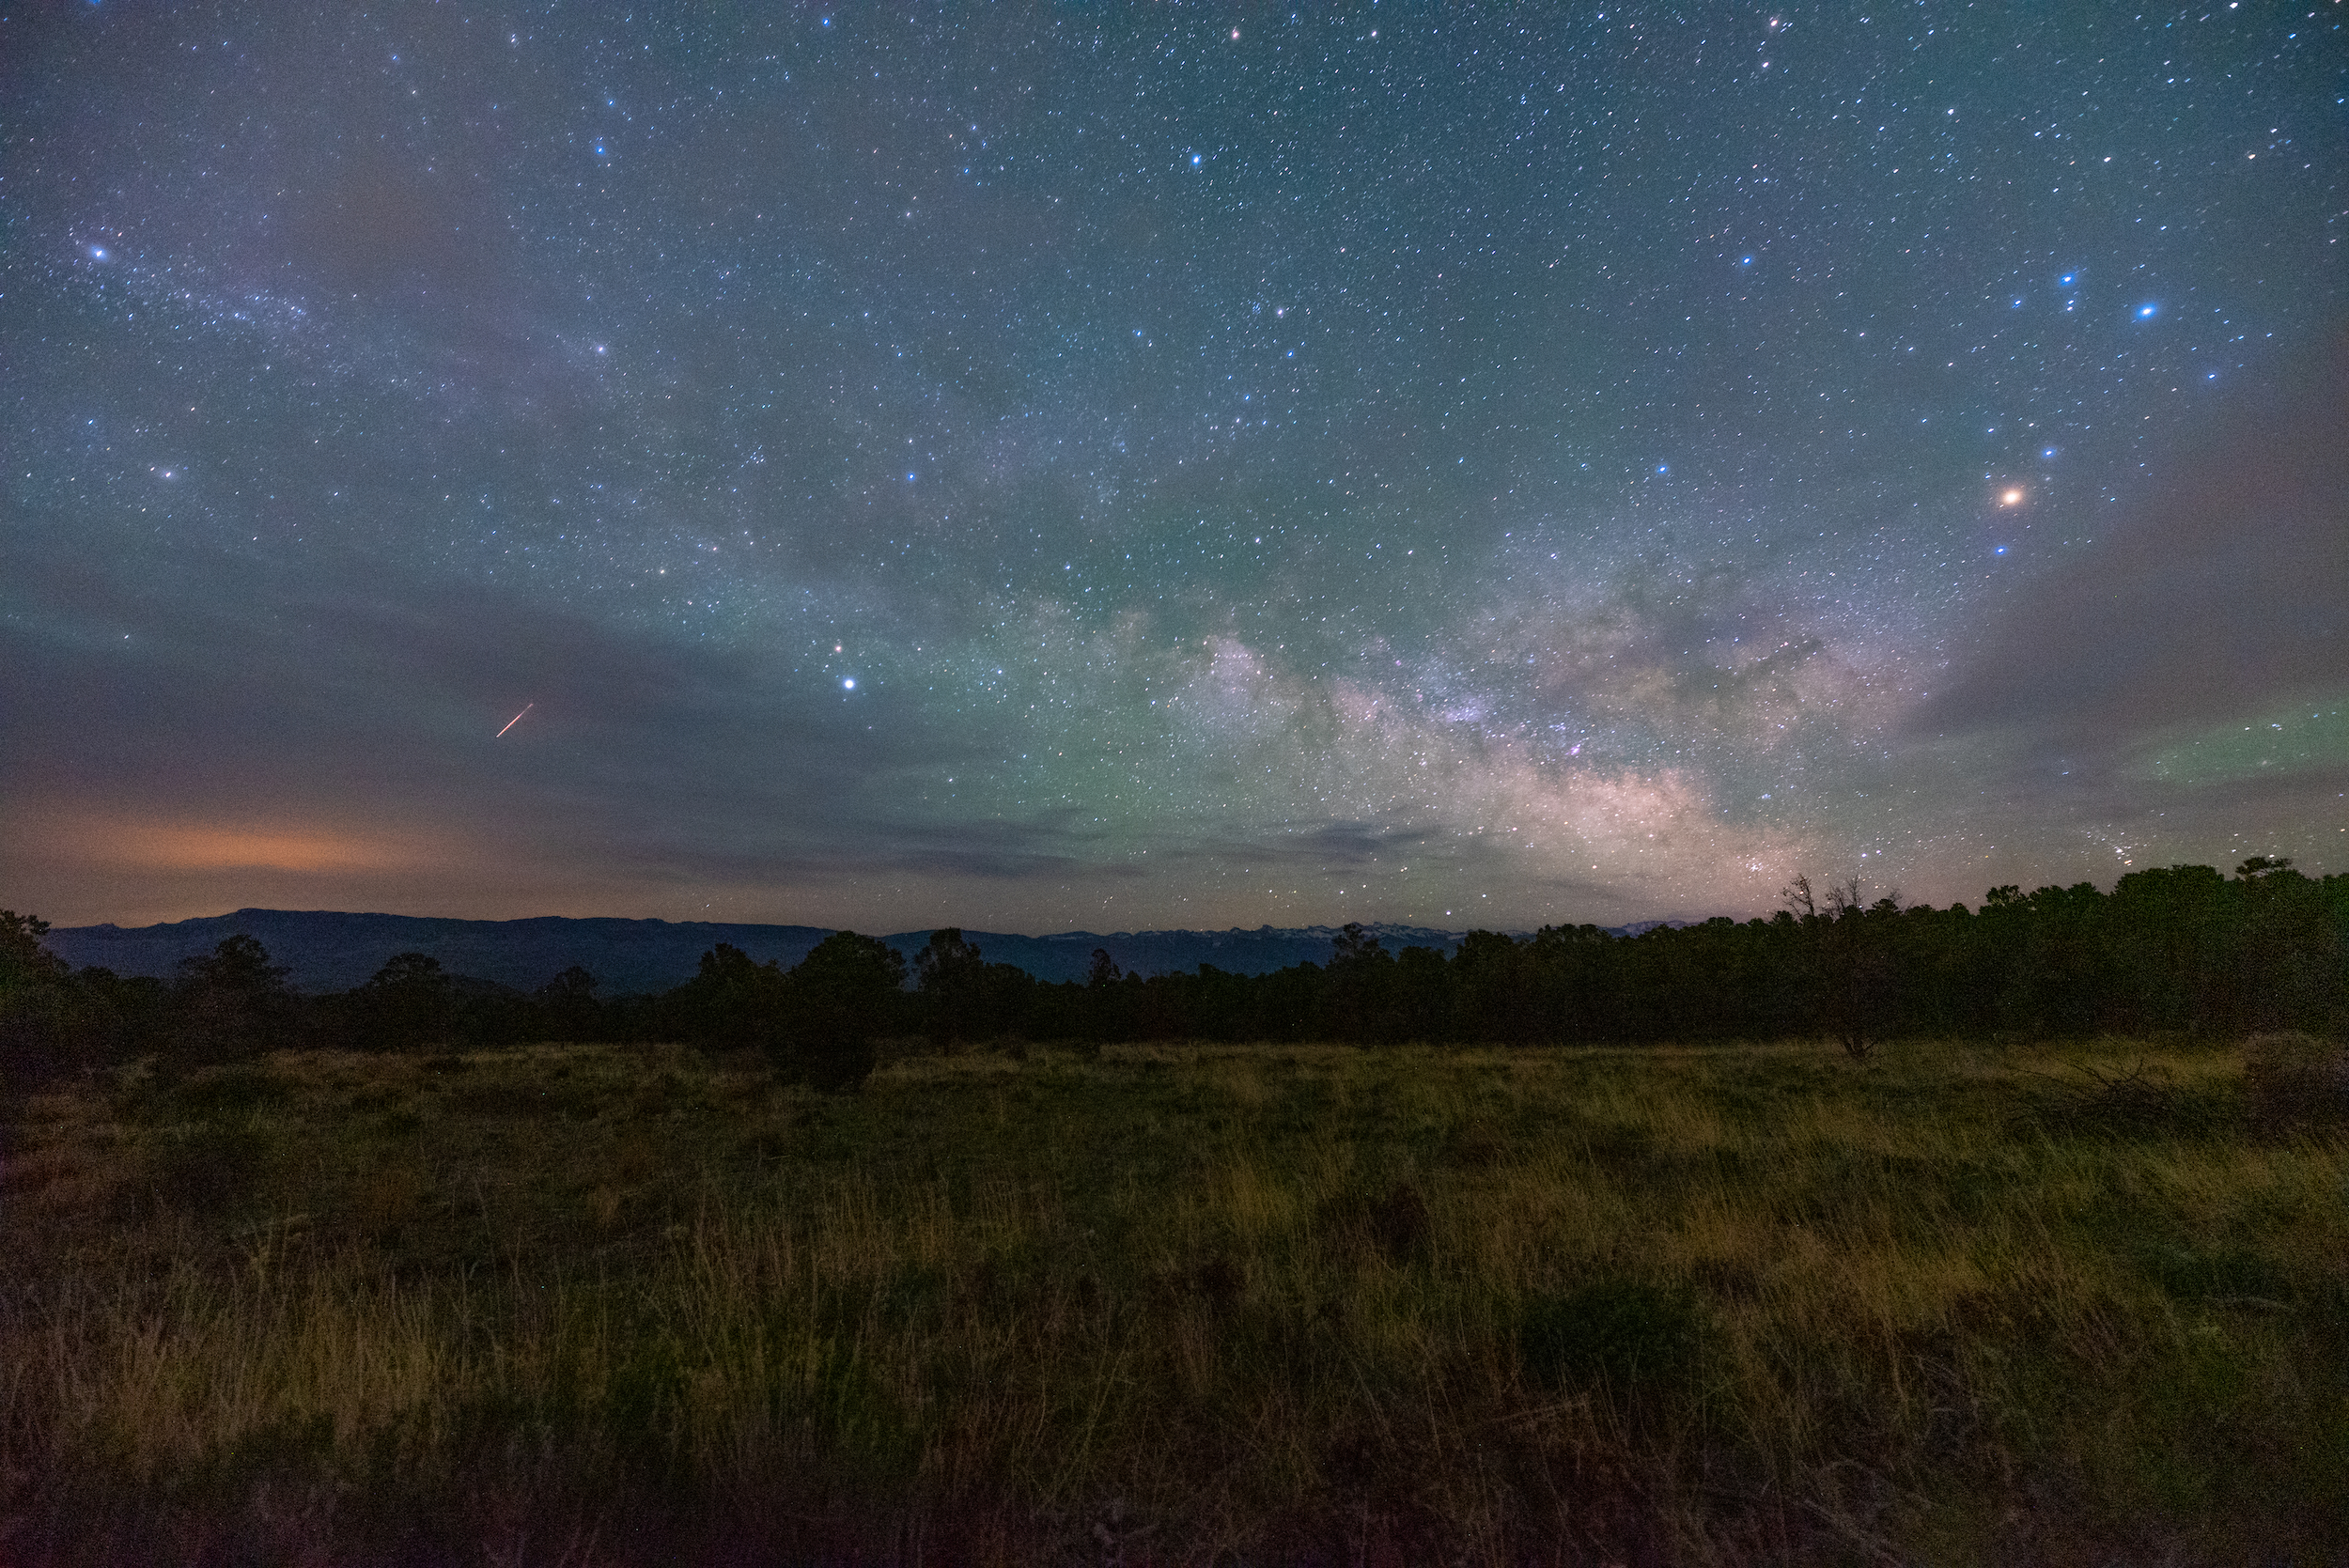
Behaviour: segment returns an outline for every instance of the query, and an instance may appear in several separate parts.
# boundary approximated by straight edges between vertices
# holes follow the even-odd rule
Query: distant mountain
[[[359,913],[245,909],[230,914],[133,928],[105,924],[52,930],[45,944],[72,966],[102,966],[123,975],[170,976],[183,957],[210,952],[225,938],[238,933],[257,939],[304,992],[339,991],[366,982],[394,954],[413,951],[435,956],[446,971],[531,990],[574,964],[593,971],[608,996],[664,991],[695,974],[699,958],[719,942],[732,943],[761,963],[773,958],[788,969],[831,931],[827,927],[606,918],[481,921]],[[1222,931],[1071,932],[1039,937],[965,930],[988,961],[1012,964],[1048,982],[1084,979],[1095,948],[1105,949],[1124,970],[1146,974],[1191,970],[1204,962],[1233,973],[1254,974],[1330,957],[1336,927],[1263,928]],[[1466,933],[1404,925],[1367,925],[1391,952],[1420,944],[1449,952]],[[926,929],[884,938],[910,960],[931,935]]]
[[[435,956],[444,970],[531,990],[575,964],[595,972],[608,996],[665,990],[694,974],[700,955],[719,942],[730,942],[763,961],[776,956],[792,965],[829,932],[816,927],[551,917],[495,922],[380,914],[251,909],[131,929],[107,924],[51,930],[44,944],[73,966],[99,965],[126,975],[169,976],[183,957],[209,952],[228,935],[249,935],[262,943],[298,988],[310,992],[341,991],[367,981],[393,954],[413,951]]]

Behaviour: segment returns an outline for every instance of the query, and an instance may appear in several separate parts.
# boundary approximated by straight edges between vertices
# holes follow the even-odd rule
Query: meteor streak
[[[502,737],[516,722],[536,706],[534,702],[526,705],[524,709],[520,712],[505,726],[497,733],[497,737]]]

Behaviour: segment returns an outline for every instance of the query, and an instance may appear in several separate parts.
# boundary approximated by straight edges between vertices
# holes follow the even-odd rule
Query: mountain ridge
[[[529,991],[575,964],[594,972],[606,995],[644,994],[668,989],[695,974],[701,955],[722,940],[788,969],[835,927],[555,915],[495,921],[341,911],[248,909],[133,928],[106,924],[52,929],[43,941],[75,968],[96,965],[124,975],[170,976],[180,959],[209,952],[228,935],[248,935],[262,942],[297,988],[308,992],[343,991],[366,981],[396,952],[425,952],[449,971]],[[1084,979],[1096,948],[1105,949],[1122,969],[1144,974],[1191,970],[1203,962],[1239,974],[1259,974],[1304,961],[1328,962],[1339,926],[1276,927],[1224,930],[1072,931],[1038,936],[963,930],[988,961],[1010,963],[1047,982]],[[1469,933],[1382,922],[1362,927],[1393,953],[1412,944],[1450,950]],[[922,929],[881,938],[910,959],[932,934]],[[1627,936],[1667,922],[1643,922],[1610,930]]]

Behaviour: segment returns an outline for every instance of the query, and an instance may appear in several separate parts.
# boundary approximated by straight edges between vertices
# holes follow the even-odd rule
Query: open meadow
[[[2313,1041],[2229,1045],[2108,1039],[2056,1047],[1904,1042],[1860,1063],[1816,1043],[1618,1049],[1143,1046],[894,1054],[853,1096],[779,1083],[763,1058],[660,1047],[542,1045],[457,1055],[291,1052],[162,1080],[144,1065],[30,1096],[0,1135],[0,1559],[9,1563],[2337,1563],[2349,1560],[2349,1135],[2304,1110]]]

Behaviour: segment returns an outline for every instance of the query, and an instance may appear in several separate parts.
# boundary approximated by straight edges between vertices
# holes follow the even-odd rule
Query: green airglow
[[[2268,711],[2248,722],[2219,724],[2148,751],[2131,770],[2131,776],[2189,785],[2208,785],[2268,774],[2277,776],[2349,762],[2349,696],[2337,693]]]

